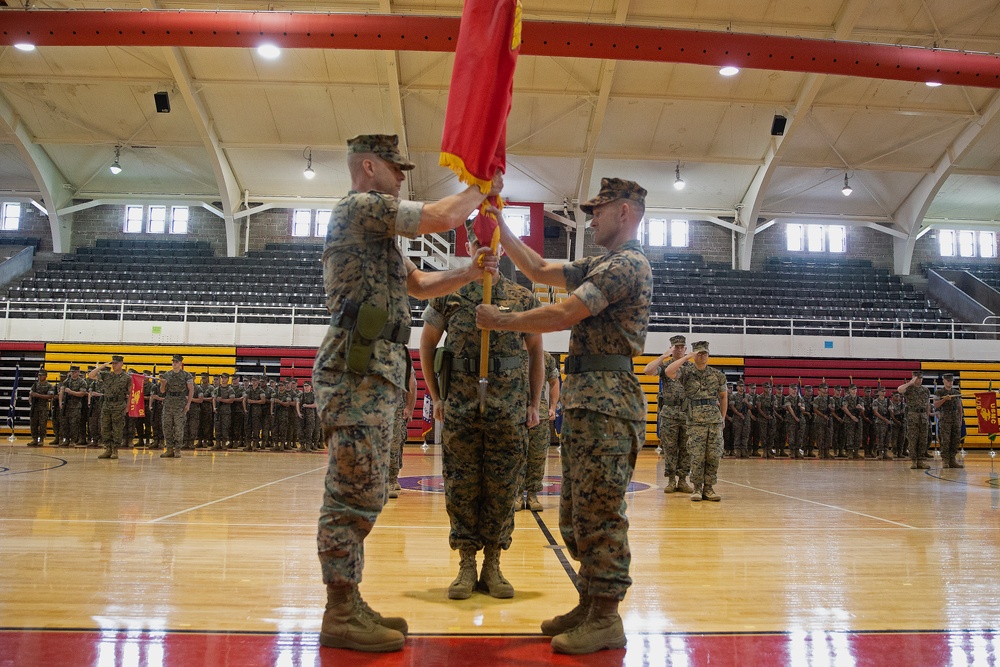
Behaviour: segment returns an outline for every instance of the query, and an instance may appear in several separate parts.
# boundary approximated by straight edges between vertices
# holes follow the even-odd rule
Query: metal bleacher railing
[[[83,301],[40,301],[0,300],[0,313],[4,319],[200,322],[239,324],[325,325],[329,320],[329,313],[324,306],[288,305],[290,306],[116,301],[89,302]],[[799,336],[967,339],[997,339],[1000,332],[1000,322],[977,324],[948,321],[920,321],[861,319],[825,319],[727,316],[711,314],[662,314],[654,312],[650,316],[650,331],[658,332],[754,335]],[[412,326],[421,326],[422,305],[411,304]]]

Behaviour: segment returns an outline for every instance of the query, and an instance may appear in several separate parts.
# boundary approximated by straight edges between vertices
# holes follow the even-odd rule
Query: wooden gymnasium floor
[[[651,447],[642,452],[628,499],[634,585],[622,606],[628,649],[580,657],[554,655],[538,628],[540,621],[575,604],[571,565],[560,546],[557,521],[559,453],[550,451],[544,513],[518,512],[513,545],[501,561],[518,594],[506,602],[478,594],[465,601],[447,601],[445,591],[457,570],[458,556],[447,547],[448,523],[440,486],[440,456],[436,448],[406,447],[401,498],[390,500],[368,542],[363,593],[376,609],[408,617],[411,635],[402,653],[369,655],[318,648],[317,637],[324,598],[313,541],[326,455],[186,452],[181,460],[160,460],[155,452],[129,450],[117,461],[97,461],[95,449],[30,449],[3,441],[0,456],[0,666],[221,665],[644,665],[996,665],[1000,660],[1000,488],[986,453],[969,454],[966,469],[910,471],[907,462],[724,459],[720,473],[721,503],[692,503],[687,496],[661,493],[661,464]]]

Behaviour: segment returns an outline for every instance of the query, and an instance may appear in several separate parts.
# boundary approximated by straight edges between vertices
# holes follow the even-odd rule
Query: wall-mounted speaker
[[[168,93],[164,91],[165,92],[158,92],[154,93],[154,98],[156,110],[159,113],[170,113],[170,102]]]
[[[787,122],[787,118],[781,115],[775,115],[772,122],[771,131],[771,136],[783,136]]]

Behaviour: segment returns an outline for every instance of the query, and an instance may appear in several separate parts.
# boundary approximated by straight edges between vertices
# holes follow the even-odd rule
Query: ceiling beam
[[[1000,56],[913,46],[873,44],[832,39],[810,39],[758,34],[554,21],[524,21],[521,55],[680,63],[713,66],[733,65],[743,68],[923,82],[934,81],[952,85],[1000,88]],[[5,10],[0,46],[26,42],[41,46],[135,46],[251,48],[266,40],[284,48],[306,48],[450,52],[455,50],[460,18],[373,14],[329,14],[259,11],[181,11]],[[848,1],[837,27],[857,21],[856,1]]]

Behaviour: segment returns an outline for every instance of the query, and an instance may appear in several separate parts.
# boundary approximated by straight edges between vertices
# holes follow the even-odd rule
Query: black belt
[[[524,360],[520,357],[490,357],[488,361],[488,372],[492,373],[505,370],[512,370],[520,367],[524,364]],[[479,374],[479,366],[480,360],[477,358],[461,358],[455,357],[452,361],[452,370],[456,372],[475,374]]]
[[[189,394],[186,392],[167,392],[166,395],[168,397],[185,397]]]
[[[719,403],[717,399],[692,399],[689,403],[693,406],[718,405]]]
[[[664,401],[663,406],[666,407],[678,407],[682,405],[683,405],[683,401],[669,402]]]
[[[330,321],[330,326],[353,330],[356,323],[359,309],[358,305],[350,301],[346,301],[341,311],[331,316]],[[395,323],[387,322],[378,338],[401,344],[407,344],[410,339],[410,322],[399,322]]]
[[[575,355],[566,357],[564,368],[566,374],[570,374],[586,372],[607,371],[634,372],[632,357],[625,355]]]

